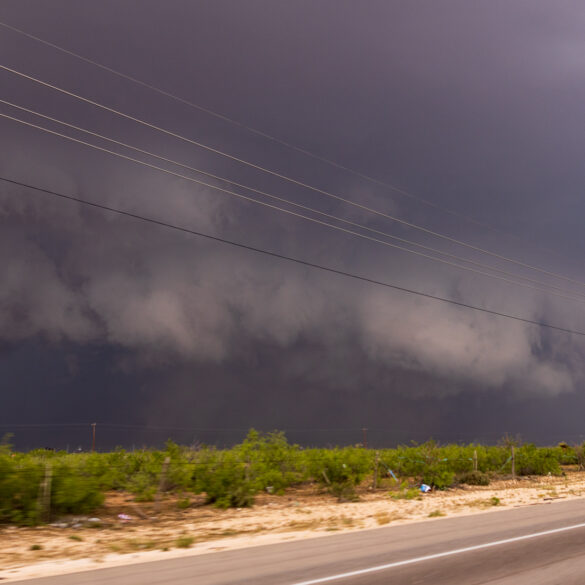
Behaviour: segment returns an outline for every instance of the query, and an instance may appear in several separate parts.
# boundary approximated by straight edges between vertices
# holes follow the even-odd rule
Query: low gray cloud
[[[397,369],[420,371],[457,381],[457,392],[466,386],[497,389],[513,387],[522,392],[556,394],[574,389],[583,375],[579,350],[560,359],[558,347],[565,334],[553,334],[554,343],[545,343],[546,335],[537,327],[421,298],[270,259],[120,217],[106,215],[10,187],[1,196],[3,285],[1,290],[0,337],[8,342],[40,337],[51,343],[108,344],[121,350],[119,366],[129,370],[167,367],[171,363],[208,362],[226,364],[248,359],[257,345],[268,344],[282,352],[281,375],[316,380],[340,387],[372,382]],[[173,182],[163,192],[144,187],[139,206],[120,195],[107,196],[103,202],[149,215],[179,218],[181,225],[202,227],[211,234],[227,230],[237,240],[253,232],[259,242],[270,246],[274,230],[281,232],[288,250],[318,262],[339,266],[336,257],[350,260],[342,268],[393,282],[403,282],[441,296],[469,299],[487,307],[508,308],[527,316],[554,322],[564,312],[548,307],[539,294],[485,279],[470,279],[424,260],[389,253],[374,244],[361,244],[358,255],[352,237],[324,234],[321,228],[305,232],[300,246],[289,218],[266,214],[259,217],[272,220],[265,234],[256,216],[239,220],[237,208],[208,191],[196,192]],[[297,356],[290,363],[285,357],[289,350]]]

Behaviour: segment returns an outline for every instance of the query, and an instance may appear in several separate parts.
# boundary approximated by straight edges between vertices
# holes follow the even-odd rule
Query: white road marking
[[[291,585],[314,585],[329,582],[354,576],[358,576],[366,574],[431,560],[492,547],[553,534],[564,532],[581,528],[585,528],[585,523],[574,525],[525,535],[491,542],[434,554],[410,559],[343,573],[332,575],[325,577],[295,583]]]

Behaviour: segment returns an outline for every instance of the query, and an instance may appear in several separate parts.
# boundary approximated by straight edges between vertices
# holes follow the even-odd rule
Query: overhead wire
[[[42,131],[89,147],[172,176],[207,187],[244,200],[320,225],[396,249],[421,257],[460,269],[503,281],[514,285],[539,290],[543,290],[527,282],[521,282],[453,262],[395,244],[338,226],[262,201],[253,198],[237,192],[166,169],[146,162],[49,129],[0,112],[0,117],[5,118]],[[581,302],[585,301],[581,296],[573,296],[547,289],[553,285],[544,285],[548,294],[574,301]],[[576,295],[580,293],[572,293]]]
[[[0,99],[0,103],[26,112],[50,121],[132,150],[229,184],[233,185],[325,217],[420,248],[438,254],[463,262],[499,273],[517,279],[535,284],[534,289],[548,292],[554,295],[553,291],[560,291],[563,295],[555,295],[575,301],[585,300],[585,295],[521,275],[511,273],[496,267],[467,258],[462,257],[391,234],[339,217],[264,191],[234,181],[156,154],[115,139],[106,136],[14,103]],[[408,253],[416,253],[409,249],[391,244],[376,238],[367,238],[376,243],[387,245]],[[336,229],[341,229],[337,226],[323,222],[324,226]],[[426,255],[423,257],[436,261],[442,261],[438,258]],[[350,234],[361,237],[361,234],[348,230],[343,230]],[[480,270],[480,274],[490,277],[495,276]],[[466,270],[467,267],[452,263],[455,267]],[[300,218],[312,220],[300,214]],[[275,210],[283,211],[282,208],[274,207]],[[507,279],[506,282],[520,283]],[[258,200],[250,199],[250,201],[259,203]],[[57,134],[65,139],[65,135]]]
[[[16,70],[1,64],[0,69],[84,102],[132,121],[162,133],[193,145],[218,155],[299,186],[343,202],[355,207],[430,235],[522,267],[532,270],[585,287],[585,282],[574,279],[488,250],[399,218],[348,199],[341,196],[308,184],[254,163],[250,162],[174,132],[120,111],[52,84]]]
[[[420,297],[445,303],[455,306],[488,314],[543,328],[549,329],[582,337],[585,337],[585,331],[559,326],[542,321],[538,321],[474,305],[378,280],[291,256],[275,252],[188,228],[150,217],[84,199],[74,196],[43,188],[3,176],[0,176],[1,181],[51,196],[74,202],[169,229],[203,238],[259,254],[345,277]]]
[[[194,426],[173,426],[115,423],[98,421],[94,423],[90,422],[76,423],[0,423],[0,428],[44,429],[76,427],[82,428],[91,427],[95,424],[98,429],[133,430],[158,431],[197,432],[237,432],[248,433],[251,429],[242,427],[218,427],[210,428]],[[291,433],[320,433],[325,432],[362,433],[364,427],[328,427],[308,428],[286,428],[276,429],[276,432]],[[411,428],[394,426],[390,429],[386,428],[367,427],[368,433],[384,433],[411,432]],[[501,437],[507,431],[490,431],[490,435]],[[270,429],[264,432],[272,432]]]
[[[250,429],[242,427],[226,428],[209,428],[193,426],[156,426],[140,424],[125,424],[102,422],[97,421],[96,426],[100,429],[114,433],[124,431],[141,431],[151,433],[165,432],[178,433],[240,433],[247,434]],[[81,430],[92,427],[93,423],[85,422],[83,423],[0,423],[0,429],[45,429],[53,431],[61,428],[66,429],[77,427]],[[510,435],[509,431],[491,431],[472,434],[459,433],[440,433],[440,437],[465,443],[469,445],[477,443],[479,436],[483,439]],[[293,435],[307,433],[346,433],[361,434],[363,427],[346,427],[308,428],[283,428],[275,431]],[[408,432],[412,434],[412,428],[400,427],[384,428],[368,427],[368,432],[378,438],[382,435],[398,435]],[[548,440],[564,440],[577,439],[582,443],[584,435],[580,433],[573,433],[553,432],[540,437],[539,441]],[[261,457],[256,461],[290,461],[297,451],[283,458]],[[313,453],[309,458],[313,460],[319,460],[321,456]],[[313,447],[301,447],[301,451],[313,450]],[[467,460],[467,458],[450,458],[450,460]],[[432,435],[427,434],[427,438],[431,439]],[[262,432],[271,432],[270,428]],[[407,459],[402,456],[398,459]],[[421,430],[420,434],[425,432]]]
[[[344,171],[356,177],[374,184],[391,190],[399,194],[412,199],[422,204],[445,213],[454,217],[462,219],[495,232],[502,231],[474,218],[439,205],[397,186],[373,177],[298,146],[234,119],[226,115],[165,90],[138,78],[120,71],[35,35],[4,22],[0,21],[0,26],[47,46],[116,76],[148,89],[154,92],[228,123],[279,145],[308,157]]]

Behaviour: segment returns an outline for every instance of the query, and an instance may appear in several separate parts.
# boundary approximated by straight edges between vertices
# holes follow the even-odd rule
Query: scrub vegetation
[[[262,433],[251,430],[244,441],[228,450],[205,446],[194,449],[180,446],[170,441],[164,450],[128,451],[121,449],[105,453],[69,453],[40,450],[22,453],[12,451],[7,444],[0,448],[0,523],[31,525],[49,521],[65,515],[92,513],[99,509],[108,491],[119,491],[131,494],[136,501],[155,501],[167,492],[180,497],[181,505],[190,506],[190,495],[202,494],[207,504],[222,508],[252,506],[257,493],[283,494],[287,488],[309,484],[344,501],[357,499],[356,487],[367,485],[388,491],[393,498],[416,498],[419,494],[417,486],[424,483],[436,489],[443,489],[462,483],[485,486],[494,477],[510,476],[512,469],[511,448],[505,442],[499,446],[440,444],[433,441],[390,449],[371,450],[360,446],[337,448],[305,448],[289,443],[282,432]],[[561,444],[555,447],[538,447],[528,444],[515,447],[514,467],[517,475],[561,475],[563,465],[577,465],[581,463],[583,448]]]

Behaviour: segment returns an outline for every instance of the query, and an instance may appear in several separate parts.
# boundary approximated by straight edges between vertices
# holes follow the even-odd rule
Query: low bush
[[[195,468],[196,479],[195,488],[196,493],[206,493],[206,502],[221,508],[236,507],[248,507],[254,503],[254,496],[258,490],[250,476],[250,465],[242,461],[233,451],[217,452],[211,451],[203,461],[199,461]]]
[[[321,484],[333,495],[337,497],[339,501],[353,501],[357,499],[355,488],[373,468],[372,454],[361,448],[326,449],[314,450],[309,454],[310,458],[309,468],[312,479]]]
[[[373,451],[359,447],[308,449],[289,443],[282,432],[262,433],[252,430],[242,442],[230,449],[203,447],[193,450],[168,442],[164,450],[140,450],[132,453],[119,449],[109,453],[68,453],[39,450],[15,454],[6,443],[0,443],[0,523],[32,525],[47,517],[40,508],[41,484],[51,468],[50,515],[91,513],[101,505],[107,490],[122,490],[133,494],[136,500],[149,501],[154,499],[159,489],[179,494],[179,507],[188,507],[190,493],[203,493],[208,503],[222,508],[251,506],[258,492],[282,494],[287,488],[307,482],[316,483],[340,500],[356,499],[358,486],[366,481],[370,485],[378,457],[378,472],[385,477],[394,476],[402,486],[391,497],[408,499],[420,497],[419,489],[408,487],[423,482],[439,489],[450,487],[457,476],[459,482],[471,485],[487,485],[491,475],[511,473],[511,445],[509,441],[497,446],[470,445],[440,445],[435,441],[381,450],[375,455]],[[585,445],[572,447],[565,443],[549,448],[521,445],[515,440],[516,472],[520,475],[559,475],[562,465],[577,464],[585,469]],[[163,466],[166,470],[163,482],[161,477]],[[479,471],[473,471],[475,461]]]
[[[436,466],[429,466],[428,470],[423,475],[423,483],[425,483],[440,490],[445,489],[453,485],[455,480],[455,473],[447,468]]]
[[[486,486],[490,484],[490,478],[488,474],[480,471],[471,471],[461,475],[458,479],[458,483],[479,486]]]
[[[38,498],[41,479],[43,475],[43,468],[31,458],[25,457],[12,457],[7,453],[0,452],[0,523],[11,523],[21,525],[34,525],[40,520],[40,511]]]
[[[81,473],[72,466],[65,464],[54,468],[51,490],[51,498],[50,507],[51,513],[55,515],[70,514],[83,514],[90,513],[102,504],[104,500],[104,493],[100,488],[98,478]]]
[[[532,444],[528,444],[523,446],[517,450],[516,461],[516,468],[519,475],[559,475],[562,473],[559,461],[559,450],[552,448],[539,448]]]

